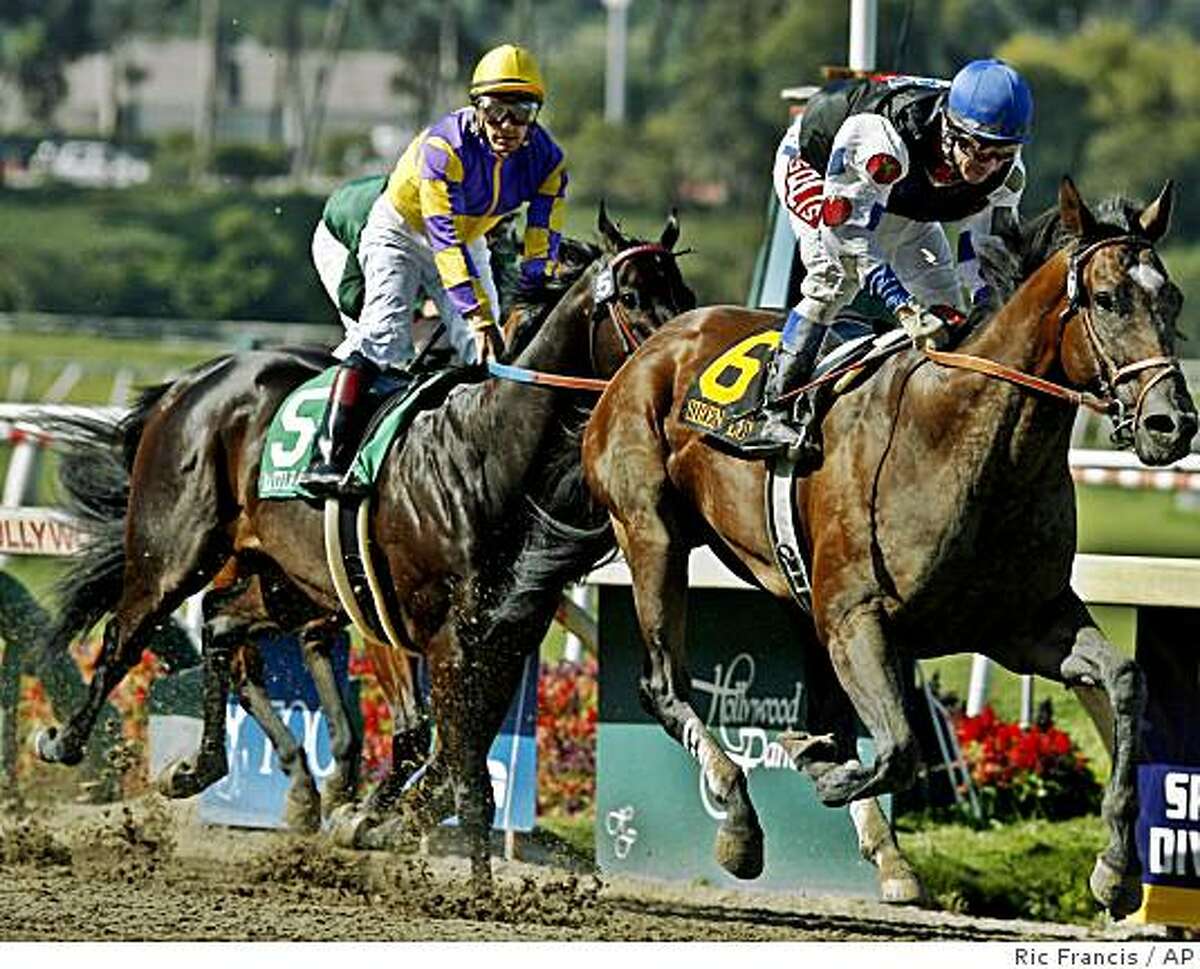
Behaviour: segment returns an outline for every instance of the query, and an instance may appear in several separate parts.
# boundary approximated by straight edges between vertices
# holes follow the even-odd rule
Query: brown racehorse
[[[1182,301],[1153,248],[1168,226],[1172,186],[1144,209],[1113,202],[1098,220],[1064,178],[1058,207],[1021,229],[1022,282],[1001,309],[969,333],[960,352],[1004,365],[1006,379],[941,365],[910,349],[886,360],[876,374],[838,399],[822,422],[826,449],[823,465],[795,487],[811,584],[812,620],[836,677],[875,742],[873,766],[851,761],[844,736],[837,756],[810,752],[805,763],[825,804],[840,805],[903,789],[914,781],[919,749],[902,706],[902,659],[972,651],[987,655],[1015,672],[1039,674],[1073,687],[1104,690],[1115,729],[1112,773],[1101,808],[1111,837],[1091,873],[1092,894],[1117,917],[1135,909],[1141,898],[1134,838],[1138,718],[1145,697],[1140,668],[1109,644],[1070,585],[1077,523],[1067,453],[1076,407],[1071,401],[1011,381],[1016,371],[1054,383],[1069,398],[1076,388],[1094,391],[1129,417],[1123,424],[1143,462],[1161,466],[1184,456],[1197,427],[1196,413],[1174,354],[1174,323]],[[638,616],[648,653],[640,688],[644,704],[695,759],[729,815],[718,834],[717,857],[733,873],[753,877],[762,867],[762,834],[743,775],[697,717],[689,698],[684,622],[688,551],[707,542],[736,572],[777,596],[789,597],[788,584],[775,562],[763,503],[765,467],[717,450],[679,419],[683,397],[703,367],[741,337],[779,325],[773,314],[713,306],[686,313],[657,332],[614,378],[592,415],[584,439],[584,471],[597,499],[608,508],[632,575]]]
[[[458,386],[439,409],[422,413],[388,455],[371,500],[371,537],[394,593],[400,636],[429,662],[432,710],[439,743],[419,781],[401,795],[396,809],[407,823],[431,826],[456,810],[470,845],[473,877],[481,888],[491,884],[487,841],[495,807],[485,759],[519,678],[523,658],[539,644],[554,615],[561,588],[611,548],[611,533],[602,513],[598,519],[582,482],[578,438],[596,394],[510,379]],[[77,764],[103,700],[135,662],[151,629],[219,574],[232,575],[227,601],[216,601],[209,617],[215,622],[231,608],[234,632],[244,631],[256,597],[264,620],[286,629],[324,620],[345,621],[325,563],[321,509],[302,501],[259,501],[256,491],[266,428],[284,396],[332,362],[324,352],[272,351],[225,356],[145,394],[123,424],[96,428],[90,448],[123,448],[125,473],[83,496],[108,524],[96,527],[64,602],[56,643],[110,614],[87,701],[63,730],[43,733],[36,744],[43,760]],[[551,283],[515,338],[515,376],[571,376],[576,385],[612,375],[634,347],[664,321],[695,304],[671,253],[679,228],[673,216],[657,244],[625,239],[600,208],[601,249],[591,249],[587,264]]]

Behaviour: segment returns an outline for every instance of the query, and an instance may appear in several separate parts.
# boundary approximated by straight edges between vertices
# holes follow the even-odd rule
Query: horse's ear
[[[1070,234],[1080,238],[1087,238],[1095,232],[1096,221],[1081,198],[1075,185],[1069,176],[1064,176],[1060,184],[1059,205],[1063,226]]]
[[[660,238],[660,245],[670,251],[678,240],[680,232],[677,211],[677,209],[673,208],[668,219]]]
[[[1173,201],[1173,181],[1168,178],[1156,199],[1142,210],[1137,219],[1140,228],[1151,242],[1157,243],[1168,232]]]
[[[619,250],[625,247],[625,241],[619,229],[610,220],[607,213],[605,200],[602,198],[599,205],[598,220],[598,229],[601,237],[612,249]]]

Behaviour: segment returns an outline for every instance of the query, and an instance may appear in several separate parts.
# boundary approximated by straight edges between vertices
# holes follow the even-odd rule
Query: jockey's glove
[[[901,325],[912,340],[914,345],[918,350],[937,349],[949,342],[949,321],[940,314],[911,301],[897,308],[896,315]]]

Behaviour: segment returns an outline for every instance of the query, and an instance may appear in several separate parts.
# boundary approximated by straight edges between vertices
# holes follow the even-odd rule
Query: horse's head
[[[590,352],[593,368],[600,375],[609,376],[656,329],[668,320],[696,305],[695,295],[682,279],[673,250],[679,236],[679,224],[674,212],[668,219],[657,243],[627,237],[609,219],[603,202],[599,206],[598,224],[603,249],[592,277],[591,297],[593,302]]]
[[[1077,239],[1069,255],[1061,357],[1066,376],[1076,385],[1095,387],[1112,402],[1117,438],[1132,443],[1141,461],[1152,466],[1171,463],[1186,454],[1197,429],[1197,413],[1175,354],[1175,322],[1182,305],[1182,293],[1170,279],[1154,248],[1168,228],[1173,188],[1168,181],[1155,201],[1141,209],[1125,205],[1114,221],[1099,221],[1085,205],[1070,178],[1064,178],[1058,197],[1062,228]]]

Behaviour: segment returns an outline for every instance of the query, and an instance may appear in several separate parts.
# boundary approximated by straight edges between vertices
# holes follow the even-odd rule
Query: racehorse
[[[1140,667],[1109,644],[1070,585],[1077,525],[1067,449],[1078,403],[1108,408],[1144,463],[1161,466],[1184,456],[1197,429],[1196,412],[1175,356],[1173,327],[1183,299],[1153,249],[1170,222],[1171,184],[1145,209],[1114,200],[1095,217],[1066,178],[1056,208],[1020,228],[1021,284],[995,315],[979,320],[956,353],[902,351],[837,399],[823,421],[824,464],[790,488],[801,520],[815,630],[839,683],[875,742],[874,764],[858,764],[844,732],[834,746],[793,747],[793,760],[811,775],[823,803],[834,807],[903,789],[913,782],[920,755],[903,707],[902,658],[977,651],[1018,673],[1036,673],[1078,689],[1099,726],[1111,715],[1113,765],[1101,808],[1110,837],[1089,878],[1092,893],[1116,917],[1136,909],[1141,897],[1134,837],[1139,714],[1146,694]],[[689,698],[684,622],[688,552],[706,542],[739,575],[777,596],[789,598],[789,585],[776,563],[763,500],[766,466],[706,445],[699,432],[681,422],[681,401],[701,370],[734,342],[778,325],[775,315],[731,307],[708,307],[682,315],[659,330],[617,374],[594,411],[583,442],[585,475],[596,499],[608,508],[632,575],[637,612],[648,655],[640,687],[643,703],[695,760],[728,815],[717,835],[717,858],[732,873],[753,877],[762,867],[762,831],[743,775],[697,717]],[[738,366],[757,369],[760,360],[746,356]]]
[[[539,310],[524,313],[509,379],[457,387],[439,409],[420,414],[387,457],[372,498],[371,538],[394,595],[397,628],[406,648],[427,658],[438,745],[419,781],[403,794],[397,807],[407,822],[430,826],[455,809],[470,845],[473,880],[482,890],[491,885],[487,835],[495,809],[485,758],[517,683],[524,656],[538,644],[552,620],[560,589],[611,547],[611,534],[602,515],[597,529],[574,526],[579,510],[590,511],[579,462],[578,437],[600,378],[607,378],[661,322],[696,304],[671,253],[679,231],[673,215],[656,244],[627,239],[600,209],[601,245],[585,265],[548,284]],[[221,572],[232,577],[229,596],[242,596],[245,581],[257,579],[262,618],[295,629],[297,604],[309,603],[306,620],[318,623],[339,615],[339,600],[325,565],[321,510],[301,501],[259,500],[256,491],[265,430],[285,395],[334,361],[321,352],[248,352],[220,358],[142,396],[131,415],[96,440],[123,446],[128,487],[92,504],[108,511],[109,527],[96,529],[83,557],[91,566],[65,597],[56,642],[110,614],[86,703],[62,730],[45,732],[36,743],[43,760],[78,763],[99,706],[135,660],[150,629]],[[217,602],[210,613],[216,621],[229,603]],[[244,597],[236,621],[245,624]]]

